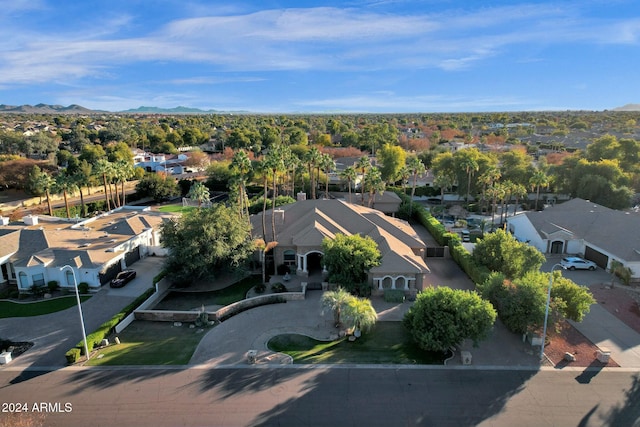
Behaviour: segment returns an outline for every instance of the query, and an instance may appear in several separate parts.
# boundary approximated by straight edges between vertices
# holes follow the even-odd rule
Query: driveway
[[[41,316],[17,318],[0,319],[0,337],[15,342],[27,341],[35,343],[31,349],[11,362],[9,366],[40,367],[61,367],[66,365],[65,352],[82,340],[82,336],[77,305],[66,310]],[[138,272],[137,277],[123,288],[111,289],[107,285],[103,287],[88,300],[82,303],[82,307],[86,332],[90,333],[134,300],[152,285],[152,279],[160,271],[164,258],[148,257],[135,263],[131,266]]]
[[[308,291],[305,300],[258,307],[238,314],[211,329],[200,342],[190,361],[191,365],[217,366],[224,365],[234,366],[246,364],[246,351],[257,350],[259,361],[273,360],[280,361],[267,348],[268,339],[280,334],[293,333],[305,335],[321,340],[335,338],[338,332],[333,325],[332,313],[323,312],[320,300],[322,291]],[[488,338],[476,347],[468,340],[460,348],[471,352],[473,364],[477,366],[520,366],[539,367],[538,350],[523,342],[520,336],[510,333],[498,319]],[[426,282],[435,286],[447,286],[457,289],[473,289],[474,285],[452,259],[426,259],[431,272]],[[379,317],[379,321],[400,321],[411,306],[412,302],[396,303],[387,303],[380,297],[373,297],[371,301]],[[447,365],[462,365],[459,352]]]
[[[602,350],[607,348],[611,353],[611,358],[622,367],[640,368],[640,335],[634,330],[604,308],[599,303],[592,305],[590,311],[580,323],[570,322],[574,327],[588,339]],[[594,271],[582,270],[569,271],[555,267],[562,271],[563,276],[570,279],[579,285],[590,287],[611,283],[612,277],[610,273],[600,268]],[[550,271],[553,266],[561,261],[562,255],[547,256],[547,261],[542,265],[541,271]]]

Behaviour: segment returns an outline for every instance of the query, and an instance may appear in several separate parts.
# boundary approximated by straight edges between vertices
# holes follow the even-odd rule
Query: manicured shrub
[[[73,364],[77,362],[80,357],[81,353],[80,349],[76,347],[74,347],[66,352],[65,356],[68,364]]]
[[[277,283],[272,284],[271,288],[273,292],[279,293],[286,292],[287,290],[286,286],[283,284],[279,282]]]
[[[387,302],[397,303],[401,303],[404,302],[405,298],[404,291],[400,289],[386,289],[384,292],[384,300]]]
[[[55,281],[49,281],[47,285],[49,289],[50,292],[53,292],[59,289],[59,287],[58,282],[54,280]]]
[[[85,282],[82,282],[77,285],[79,293],[84,294],[88,293],[89,289],[89,284]]]
[[[256,293],[260,294],[264,293],[266,289],[266,285],[262,283],[260,283],[254,287]]]

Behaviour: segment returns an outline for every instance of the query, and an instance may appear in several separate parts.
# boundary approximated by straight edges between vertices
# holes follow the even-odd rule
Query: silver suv
[[[561,260],[560,264],[564,269],[573,270],[580,269],[594,271],[597,267],[594,262],[577,257],[566,257]]]

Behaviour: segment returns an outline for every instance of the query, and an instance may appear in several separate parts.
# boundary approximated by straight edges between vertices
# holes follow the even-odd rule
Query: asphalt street
[[[640,420],[640,384],[638,373],[621,370],[566,369],[561,371],[456,369],[439,367],[426,368],[377,366],[327,367],[253,367],[231,369],[169,369],[165,368],[109,369],[66,368],[52,372],[6,369],[0,372],[1,417],[8,418],[18,405],[28,413],[22,417],[43,417],[45,426],[226,426],[477,426],[636,426]],[[33,411],[44,406],[50,411],[46,413]]]

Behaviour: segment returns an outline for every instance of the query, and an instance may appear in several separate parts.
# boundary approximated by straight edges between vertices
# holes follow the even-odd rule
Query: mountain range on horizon
[[[180,106],[172,108],[164,108],[148,106],[141,106],[135,109],[131,109],[120,111],[92,110],[76,104],[72,104],[68,106],[45,104],[41,103],[36,105],[31,105],[27,104],[16,106],[0,104],[0,113],[46,114],[95,114],[104,113],[153,114],[201,114],[224,113],[249,113],[246,111],[224,111],[211,109],[205,110],[195,108]]]
[[[18,106],[0,104],[0,113],[44,114],[98,114],[111,113],[134,114],[228,114],[232,113],[239,114],[247,114],[251,112],[242,110],[234,111],[226,111],[211,109],[205,110],[196,108],[181,106],[171,108],[167,108],[148,106],[141,106],[137,108],[119,111],[93,110],[74,104],[67,106],[40,103],[35,105],[26,104]],[[620,107],[615,107],[610,111],[640,111],[640,104],[635,104],[631,103]]]

